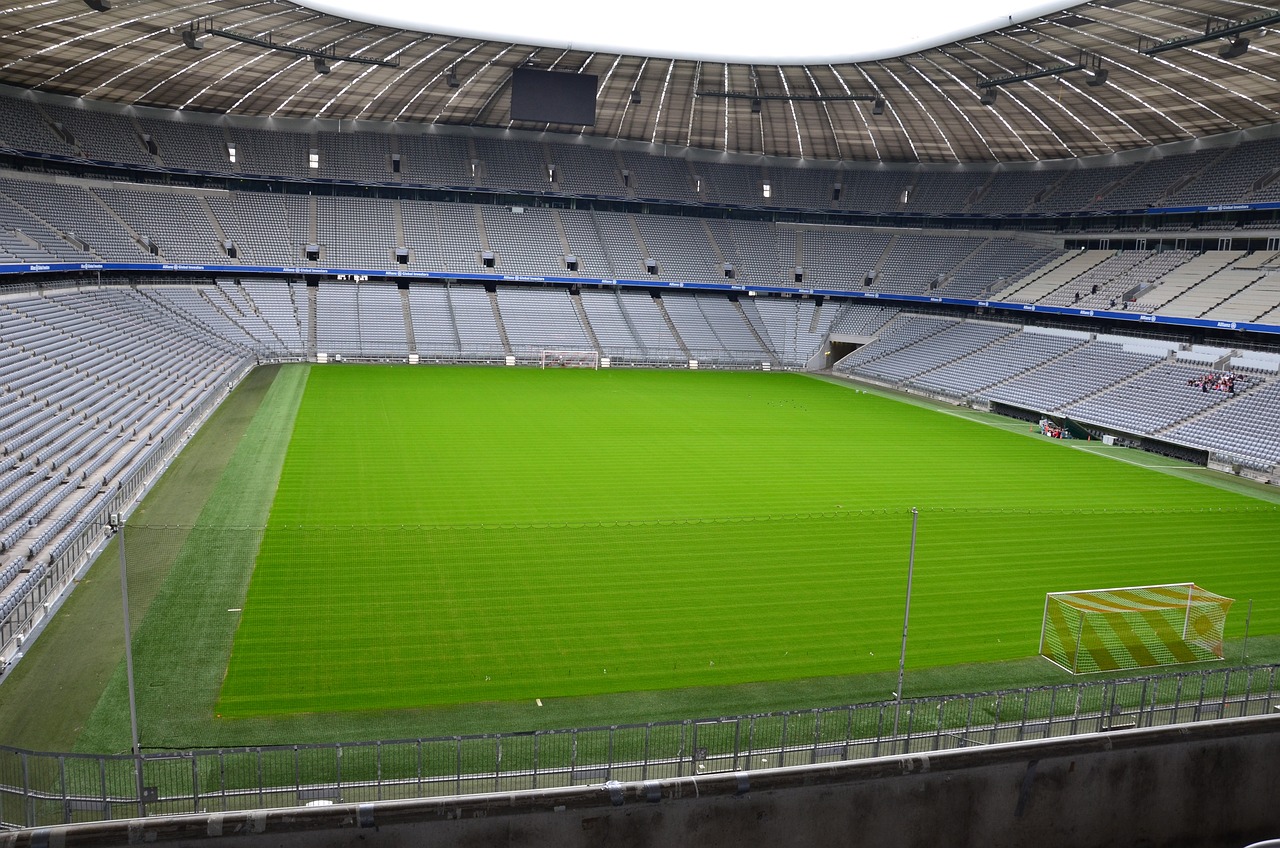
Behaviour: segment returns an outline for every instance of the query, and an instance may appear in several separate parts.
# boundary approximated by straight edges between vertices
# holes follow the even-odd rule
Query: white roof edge
[[[559,4],[531,4],[505,0],[493,0],[481,7],[468,4],[424,4],[407,0],[294,0],[303,7],[344,18],[416,32],[487,40],[542,47],[660,58],[748,64],[796,65],[871,62],[898,57],[990,32],[1081,5],[1080,0],[969,0],[963,3],[914,0],[877,6],[829,3],[806,7],[802,13],[775,16],[726,14],[719,4],[692,4],[663,0],[647,0],[641,16],[601,15],[599,6],[580,0],[559,0]],[[749,26],[747,30],[735,31],[732,24]],[[838,22],[840,26],[823,26],[823,20]]]

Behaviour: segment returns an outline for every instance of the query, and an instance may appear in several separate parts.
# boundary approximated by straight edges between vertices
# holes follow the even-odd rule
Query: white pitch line
[[[1147,468],[1158,469],[1162,468],[1175,469],[1183,469],[1196,468],[1196,466],[1184,465],[1155,465],[1137,462],[1107,451],[1100,451],[1081,445],[1070,445],[1072,449],[1079,450],[1123,462],[1143,468]]]

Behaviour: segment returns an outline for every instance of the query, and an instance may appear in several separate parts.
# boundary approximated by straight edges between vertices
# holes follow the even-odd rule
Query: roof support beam
[[[1194,46],[1280,23],[1280,14],[1270,14],[1237,22],[1225,22],[1219,26],[1215,27],[1212,20],[1207,20],[1204,34],[1186,36],[1144,46],[1146,40],[1140,39],[1138,52],[1150,56],[1176,49]]]
[[[183,31],[184,42],[189,39],[188,47],[202,34],[214,35],[229,40],[295,55],[336,62],[349,62],[357,64],[399,68],[399,57],[385,59],[348,55],[338,55],[334,49],[315,49],[286,44],[276,44],[269,34],[264,38],[239,33],[214,27],[210,22],[198,30],[194,23],[191,28]]]

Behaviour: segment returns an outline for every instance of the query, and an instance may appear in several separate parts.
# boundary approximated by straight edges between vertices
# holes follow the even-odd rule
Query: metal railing
[[[657,779],[889,756],[1271,713],[1280,705],[1276,684],[1279,665],[1200,670],[1121,679],[1078,681],[1052,686],[719,718],[582,728],[359,743],[319,744],[145,753],[140,756],[39,753],[0,746],[0,827],[31,827],[149,815],[273,808],[319,802],[357,802],[434,797]]]

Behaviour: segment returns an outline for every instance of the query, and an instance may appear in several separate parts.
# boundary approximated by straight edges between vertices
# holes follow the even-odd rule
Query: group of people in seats
[[[1222,392],[1233,395],[1237,392],[1237,376],[1231,371],[1219,373],[1215,372],[1209,372],[1197,378],[1189,379],[1186,385],[1197,387],[1206,394],[1211,391]]]

